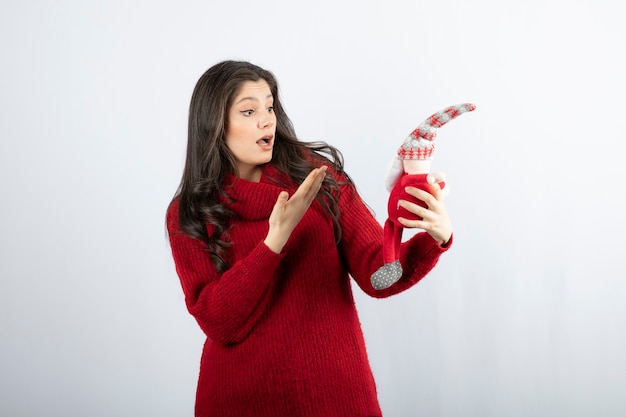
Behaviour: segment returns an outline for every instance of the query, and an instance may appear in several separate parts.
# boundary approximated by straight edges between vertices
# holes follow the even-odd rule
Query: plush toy
[[[403,225],[398,221],[399,217],[414,220],[420,218],[398,205],[400,199],[410,201],[425,207],[425,203],[406,193],[405,188],[409,185],[431,193],[431,188],[427,181],[427,177],[430,171],[435,138],[437,134],[437,129],[458,116],[475,109],[475,104],[466,103],[448,107],[430,116],[415,129],[406,139],[398,151],[398,155],[394,160],[386,178],[386,186],[390,194],[388,202],[388,218],[384,225],[383,257],[385,263],[371,277],[371,282],[374,289],[381,290],[389,287],[399,280],[402,275],[402,268],[399,258],[403,229]],[[445,183],[439,182],[441,188],[445,187]]]

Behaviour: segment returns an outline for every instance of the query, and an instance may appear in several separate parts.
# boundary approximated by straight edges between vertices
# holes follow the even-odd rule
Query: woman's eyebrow
[[[260,101],[255,97],[251,97],[251,96],[249,97],[244,97],[237,101],[235,104],[238,104],[242,102],[247,100],[252,101],[256,101],[256,102]],[[271,98],[273,98],[273,94],[269,93],[266,97],[267,101],[268,100]]]

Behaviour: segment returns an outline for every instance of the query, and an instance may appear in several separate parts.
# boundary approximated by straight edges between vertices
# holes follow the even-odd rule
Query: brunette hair
[[[271,163],[288,176],[297,184],[301,184],[313,168],[325,164],[338,175],[326,175],[316,199],[324,208],[333,220],[336,242],[342,238],[338,218],[339,214],[337,204],[339,185],[338,176],[342,182],[353,184],[343,168],[343,158],[340,151],[324,142],[303,142],[298,140],[291,122],[284,110],[280,101],[277,81],[271,72],[245,61],[224,61],[211,67],[200,77],[193,91],[189,111],[187,152],[181,181],[172,201],[179,200],[179,222],[182,232],[206,243],[211,260],[219,272],[223,272],[229,268],[226,251],[229,246],[228,231],[233,213],[218,198],[226,194],[221,184],[227,174],[236,175],[236,161],[224,141],[228,125],[228,112],[243,82],[265,80],[269,86],[274,99],[273,107],[276,118],[275,139]],[[211,226],[209,235],[206,224]]]

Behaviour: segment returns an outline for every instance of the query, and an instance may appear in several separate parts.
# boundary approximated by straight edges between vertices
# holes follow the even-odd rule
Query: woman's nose
[[[262,118],[259,122],[260,129],[261,128],[266,128],[272,126],[273,122],[274,122],[274,118],[269,115],[265,116],[267,117]]]

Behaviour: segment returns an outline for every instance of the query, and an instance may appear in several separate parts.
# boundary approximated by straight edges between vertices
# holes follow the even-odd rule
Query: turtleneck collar
[[[226,206],[231,211],[241,218],[250,221],[255,221],[268,219],[272,211],[280,192],[284,190],[292,193],[297,187],[288,176],[271,164],[266,164],[263,169],[259,183],[242,179],[231,174],[227,175],[224,180],[224,190],[228,196],[221,196],[220,199]],[[286,187],[278,184],[279,182],[290,185]]]

